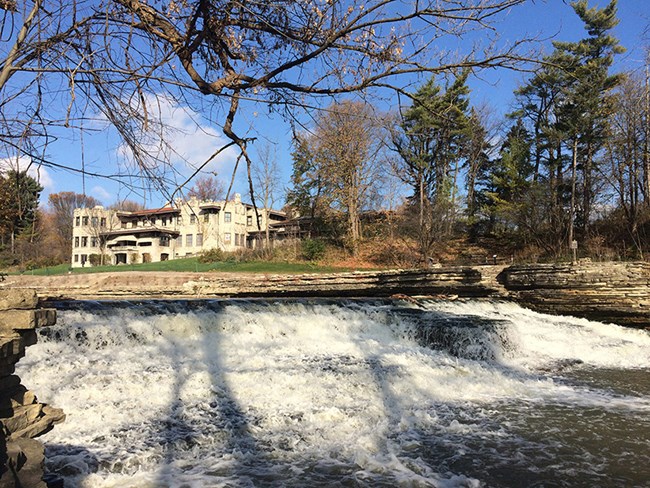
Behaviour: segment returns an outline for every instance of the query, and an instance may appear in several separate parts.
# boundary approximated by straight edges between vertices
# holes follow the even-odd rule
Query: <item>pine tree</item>
[[[43,189],[36,180],[24,171],[17,171],[12,169],[0,176],[0,245],[4,247],[9,245],[11,255],[15,253],[15,240],[17,236],[33,230],[40,193]]]
[[[419,215],[418,238],[424,258],[434,240],[449,234],[453,220],[458,181],[461,164],[469,138],[468,94],[469,90],[466,84],[468,73],[464,71],[443,89],[432,78],[413,95],[413,105],[403,112],[399,131],[393,133],[393,146],[400,157],[398,176],[413,189],[413,201],[417,207]]]
[[[621,76],[608,74],[615,55],[624,52],[617,39],[608,33],[619,23],[616,17],[617,7],[617,0],[612,0],[604,9],[588,8],[588,0],[578,0],[570,3],[574,10],[584,23],[589,37],[576,42],[555,42],[556,58],[560,59],[564,68],[564,97],[562,106],[559,111],[559,118],[569,141],[572,160],[572,202],[570,211],[572,222],[577,206],[576,182],[578,169],[582,174],[582,189],[581,208],[578,216],[583,238],[587,234],[594,199],[593,180],[596,169],[596,154],[602,149],[604,140],[608,130],[609,118],[614,111],[614,99],[611,91],[620,83]],[[573,239],[573,223],[569,230],[569,240]]]
[[[467,169],[466,178],[467,200],[467,215],[472,221],[478,208],[475,188],[478,176],[481,172],[489,167],[490,159],[488,154],[491,149],[491,145],[488,139],[488,135],[481,118],[474,108],[472,107],[468,121],[468,143],[465,150],[466,163]]]
[[[616,0],[612,0],[604,9],[589,8],[587,0],[575,0],[571,6],[584,23],[588,36],[576,42],[554,42],[554,52],[545,58],[539,70],[524,87],[517,90],[518,109],[513,115],[524,119],[532,131],[533,180],[546,183],[549,210],[538,226],[547,228],[546,243],[555,248],[558,255],[567,242],[574,239],[574,222],[578,223],[583,237],[587,235],[594,199],[594,176],[597,170],[597,156],[602,149],[613,107],[612,89],[619,83],[619,75],[609,75],[614,56],[624,50],[609,32],[619,22],[616,18]]]
[[[518,119],[508,132],[500,149],[498,158],[492,162],[488,170],[481,173],[481,179],[485,185],[479,195],[482,213],[489,219],[489,231],[513,234],[518,231],[521,235],[524,230],[523,224],[527,193],[532,183],[532,177],[534,173],[534,166],[531,162],[531,138],[522,120]]]

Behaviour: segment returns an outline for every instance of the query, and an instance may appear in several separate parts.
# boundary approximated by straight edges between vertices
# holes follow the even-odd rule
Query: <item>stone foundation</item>
[[[18,487],[43,488],[50,486],[58,486],[56,482],[49,484],[44,481],[44,449],[42,443],[34,438],[50,430],[54,425],[63,421],[65,416],[61,410],[39,402],[34,394],[21,384],[20,378],[14,374],[16,364],[25,354],[26,347],[35,344],[37,339],[36,328],[52,325],[56,322],[56,311],[51,309],[38,309],[38,298],[34,290],[24,290],[10,289],[3,290],[0,299],[0,488]]]

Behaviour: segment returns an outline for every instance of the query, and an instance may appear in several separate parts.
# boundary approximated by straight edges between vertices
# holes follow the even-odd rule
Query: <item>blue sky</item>
[[[526,36],[536,36],[544,41],[536,46],[550,53],[552,40],[577,40],[584,36],[583,25],[566,1],[560,0],[529,0],[526,4],[511,11],[496,26],[503,43],[512,42]],[[188,109],[163,100],[160,105],[162,117],[178,130],[168,135],[168,141],[190,164],[178,160],[174,164],[182,175],[192,174],[192,164],[204,161],[225,138],[220,133],[220,127]],[[82,142],[78,135],[66,134],[49,150],[50,159],[77,167],[81,166],[83,145],[83,162],[88,171],[109,172],[129,154],[120,145],[112,131],[104,124],[97,122],[93,133],[86,133]],[[643,69],[644,47],[650,44],[650,37],[644,31],[650,23],[650,0],[619,0],[619,24],[614,32],[627,51],[617,59],[615,70]],[[269,143],[275,150],[286,186],[291,172],[291,127],[277,115],[270,115],[263,106],[244,108],[237,117],[239,132],[253,134],[258,137],[255,147]],[[77,174],[47,168],[40,171],[41,184],[46,188],[41,201],[46,202],[48,193],[64,191],[83,192],[96,197],[106,205],[125,198],[143,202],[143,196],[112,181],[87,176],[84,180]],[[507,113],[513,100],[512,91],[528,77],[526,73],[502,69],[482,71],[480,76],[470,80],[472,103],[477,105],[488,103],[499,116]],[[234,165],[235,152],[229,151],[206,168],[228,182]],[[234,190],[246,195],[245,171],[243,167],[238,171]],[[162,195],[153,192],[146,194],[146,206],[161,206],[166,198]],[[458,41],[458,51],[464,51],[472,40],[467,38]],[[605,6],[608,2],[603,0],[591,0],[589,6]],[[390,102],[383,102],[382,108],[389,108]],[[255,159],[255,148],[250,152]]]

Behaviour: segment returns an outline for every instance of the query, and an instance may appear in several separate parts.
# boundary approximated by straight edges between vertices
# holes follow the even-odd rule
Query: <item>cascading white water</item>
[[[23,382],[39,394],[39,399],[65,409],[67,420],[45,436],[49,469],[65,477],[67,486],[104,487],[308,486],[466,486],[598,485],[603,479],[631,485],[650,478],[650,382],[650,333],[577,319],[538,314],[509,303],[470,302],[428,302],[420,305],[381,301],[290,301],[145,302],[132,304],[84,303],[59,313],[59,323],[33,346],[19,365]]]

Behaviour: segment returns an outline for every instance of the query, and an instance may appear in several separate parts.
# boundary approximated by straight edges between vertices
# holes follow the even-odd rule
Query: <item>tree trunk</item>
[[[266,242],[265,247],[266,245],[267,250],[270,249],[270,234],[269,221],[269,217],[270,213],[268,208],[265,208],[265,232]]]
[[[646,205],[650,205],[650,69],[646,64],[645,95],[645,113],[641,120],[646,122],[644,124],[644,153],[643,157],[644,179],[644,189]]]
[[[582,237],[583,239],[587,237],[589,230],[589,223],[593,198],[592,191],[592,174],[593,160],[591,143],[587,143],[587,147],[585,161],[583,171],[583,208]]]
[[[574,239],[575,208],[576,196],[576,184],[577,162],[577,148],[578,142],[576,137],[573,142],[572,155],[572,166],[571,189],[570,218],[568,238],[569,248],[572,248],[572,244]],[[576,252],[574,248],[573,253],[573,261],[575,265]]]

